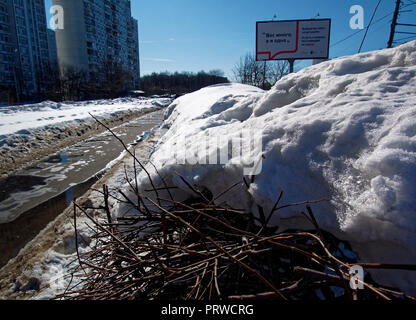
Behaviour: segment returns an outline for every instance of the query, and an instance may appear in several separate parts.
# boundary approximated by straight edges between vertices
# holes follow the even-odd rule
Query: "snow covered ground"
[[[13,134],[26,134],[31,129],[42,128],[47,129],[58,124],[75,125],[80,122],[91,119],[90,113],[99,118],[104,118],[116,113],[139,108],[141,109],[158,106],[160,107],[165,105],[169,98],[162,99],[132,98],[120,98],[111,100],[99,100],[75,102],[59,102],[47,101],[35,104],[20,105],[0,108],[0,139],[4,139],[8,135]]]
[[[252,170],[256,175],[248,190],[243,186],[217,201],[226,201],[232,206],[256,212],[260,204],[268,213],[280,192],[284,190],[283,204],[326,198],[330,200],[312,206],[320,226],[353,243],[361,259],[368,262],[416,263],[416,40],[395,48],[365,53],[324,62],[284,77],[268,92],[253,87],[237,84],[215,85],[179,98],[167,109],[165,125],[169,130],[162,138],[151,160],[169,183],[181,187],[175,194],[182,199],[190,197],[190,191],[173,172],[177,172],[198,186],[207,188],[216,195],[238,181]],[[416,294],[416,276],[414,272],[378,271],[371,274],[383,284],[394,286]],[[287,227],[309,227],[298,212],[305,207],[281,209],[272,222]],[[147,176],[141,173],[140,178],[143,191],[149,187]],[[118,209],[119,216],[129,209],[122,205]],[[158,176],[150,166],[154,181],[160,183]],[[255,146],[246,142],[249,135]],[[242,154],[236,146],[239,141]]]
[[[110,126],[115,126],[137,117],[147,109],[165,107],[173,100],[169,98],[117,98],[119,99],[75,102],[58,102],[46,101],[41,103],[7,107],[0,107],[0,178],[36,159],[42,158],[59,150],[68,145],[74,144],[89,136],[100,132],[105,129],[98,125],[90,115],[91,114],[100,119],[106,119]]]
[[[179,98],[167,109],[164,127],[168,130],[159,140],[151,159],[167,182],[180,188],[174,190],[178,200],[191,196],[190,191],[174,173],[176,171],[198,186],[208,188],[216,195],[241,179],[245,174],[250,182],[250,173],[256,173],[248,191],[244,185],[218,200],[256,213],[259,204],[267,211],[271,209],[280,191],[285,190],[281,205],[302,201],[326,198],[330,201],[313,204],[312,208],[321,227],[350,242],[361,261],[416,264],[416,42],[411,42],[396,48],[334,59],[283,77],[269,92],[239,84],[215,85]],[[34,242],[11,264],[0,271],[12,280],[17,276],[8,272],[13,270],[27,278],[35,276],[50,288],[40,292],[35,298],[48,298],[66,289],[68,275],[67,262],[74,259],[73,228],[66,217],[61,217],[60,225],[68,236],[63,238],[52,223],[41,239],[47,239],[40,243]],[[411,294],[416,295],[416,275],[410,272],[370,270],[373,277],[382,284],[400,288]],[[280,224],[282,232],[286,227],[311,228],[299,213],[304,207],[280,209],[271,223]],[[149,188],[147,175],[139,174],[142,190]],[[120,187],[122,179],[110,178],[112,189]],[[132,209],[119,204],[117,211],[120,216]],[[153,182],[160,183],[159,177],[150,166]],[[13,288],[13,283],[5,281],[3,288]],[[87,233],[80,224],[80,233]],[[115,176],[122,177],[122,169]],[[30,249],[39,246],[39,250]]]

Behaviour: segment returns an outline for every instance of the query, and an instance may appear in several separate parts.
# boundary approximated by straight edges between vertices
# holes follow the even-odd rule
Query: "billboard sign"
[[[300,59],[327,59],[329,55],[329,48],[331,19],[313,19],[309,20],[270,21],[256,23],[256,61],[277,60]]]

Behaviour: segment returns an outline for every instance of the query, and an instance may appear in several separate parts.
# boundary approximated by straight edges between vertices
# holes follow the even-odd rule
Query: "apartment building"
[[[56,42],[55,31],[50,29],[47,30],[48,42],[49,56],[50,62],[50,66],[52,70],[53,71],[58,70],[58,62],[57,51]]]
[[[102,63],[109,60],[116,61],[127,71],[131,72],[134,79],[131,88],[139,87],[140,73],[138,38],[138,26],[137,21],[131,17],[131,4],[129,0],[53,0],[53,5],[61,5],[65,13],[64,28],[56,30],[56,41],[59,66],[62,73],[71,68],[82,70],[91,75],[97,74]]]
[[[134,80],[135,82],[133,87],[137,89],[140,88],[140,68],[139,51],[138,38],[139,40],[138,26],[138,22],[135,18],[130,18],[128,25],[128,39],[132,39],[132,41],[128,41],[128,56],[129,68],[135,75]]]
[[[48,48],[47,25],[44,0],[0,0],[0,86],[3,90],[13,90],[17,96],[30,96],[42,92],[43,84],[48,75],[47,71],[49,67],[49,53]]]

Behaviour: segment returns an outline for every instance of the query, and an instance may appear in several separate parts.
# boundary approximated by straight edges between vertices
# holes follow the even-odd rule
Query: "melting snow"
[[[416,263],[416,40],[396,48],[360,54],[328,61],[286,76],[267,92],[253,87],[239,84],[215,85],[179,98],[167,109],[164,127],[169,129],[160,142],[151,160],[168,182],[181,188],[175,195],[183,199],[190,195],[186,187],[172,172],[176,171],[195,184],[208,188],[212,193],[217,194],[242,179],[245,164],[237,160],[229,149],[225,161],[214,164],[205,164],[207,159],[218,159],[209,146],[216,143],[221,150],[229,145],[217,141],[239,138],[236,134],[248,129],[261,134],[262,149],[255,153],[249,148],[243,149],[254,163],[264,153],[261,170],[248,190],[242,187],[220,199],[235,207],[255,211],[258,204],[267,211],[271,209],[280,191],[284,190],[283,204],[327,198],[331,201],[312,205],[318,221],[321,226],[356,244],[357,252],[360,258],[395,263]],[[296,227],[301,218],[297,208],[287,208],[274,217],[273,223]],[[395,278],[379,276],[386,283],[413,291],[416,284],[415,274],[409,274]],[[143,190],[149,187],[146,175],[142,174],[140,178]],[[180,152],[188,156],[182,163],[174,155]],[[149,167],[155,182],[161,183],[156,173]],[[127,210],[122,204],[119,209],[120,216]]]

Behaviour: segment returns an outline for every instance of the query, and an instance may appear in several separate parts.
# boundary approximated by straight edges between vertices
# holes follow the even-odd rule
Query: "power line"
[[[357,31],[338,41],[330,46],[331,48],[336,46],[349,39],[355,36],[363,31],[365,29],[361,29]],[[389,13],[378,19],[372,24],[373,26],[378,23],[390,16],[395,12],[393,11],[389,12]],[[411,3],[409,3],[402,6],[403,9],[408,7],[411,6],[416,5],[416,1],[406,0]],[[411,10],[409,11],[401,11],[401,13],[406,12],[411,12]],[[390,23],[392,21],[391,19]]]
[[[405,41],[410,40],[416,38],[416,34],[415,36],[403,37],[405,38],[398,39],[393,42],[395,43],[400,43],[401,41]]]
[[[356,35],[364,30],[365,29],[361,29],[339,41],[334,44],[333,44],[329,47],[333,47],[347,40]],[[375,21],[373,24],[374,25],[378,23],[388,17],[393,13],[393,11],[389,13]]]
[[[334,44],[333,44],[329,47],[333,47],[345,41],[354,36],[363,31],[363,30],[360,29],[360,30],[354,33],[339,41]]]
[[[381,0],[379,0],[379,1],[373,13],[369,23],[366,29],[366,31],[363,38],[359,48],[358,53],[360,53],[366,37],[373,20],[381,2]]]
[[[408,1],[411,3],[403,5],[402,8],[404,8],[414,5],[416,5],[416,2],[414,1]]]
[[[411,26],[416,27],[416,24],[411,24],[401,23],[397,23],[397,25],[402,26]]]
[[[416,32],[397,32],[395,33],[402,34],[409,34],[416,35]]]

